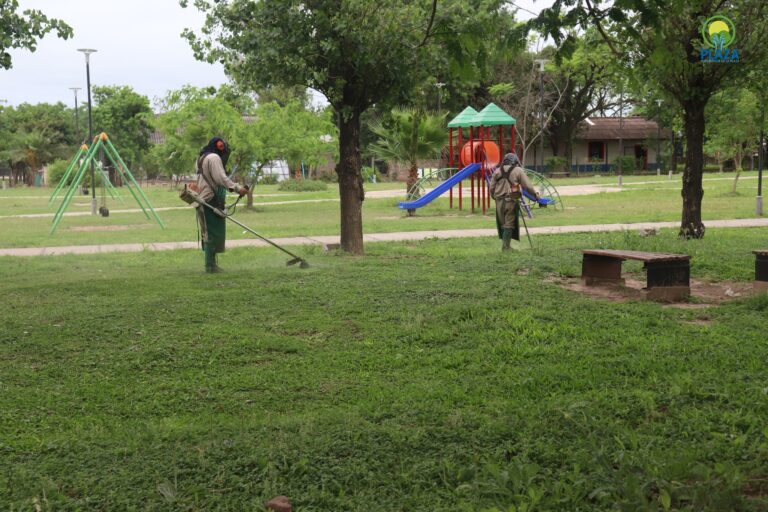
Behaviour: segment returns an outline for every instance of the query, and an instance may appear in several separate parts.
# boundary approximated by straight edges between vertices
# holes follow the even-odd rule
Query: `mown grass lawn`
[[[289,495],[298,511],[766,510],[768,506],[768,294],[705,309],[676,309],[653,303],[616,303],[585,298],[547,281],[548,275],[579,275],[581,247],[604,247],[691,253],[694,278],[751,281],[754,271],[751,249],[766,245],[767,228],[734,230],[709,230],[704,240],[683,242],[670,230],[650,239],[622,233],[535,237],[536,250],[502,255],[495,239],[434,240],[418,243],[368,244],[366,257],[348,257],[306,248],[311,269],[285,268],[283,255],[271,249],[232,249],[220,257],[227,274],[203,275],[199,251],[30,258],[0,258],[2,305],[0,344],[0,501],[3,510],[260,510],[261,503],[278,494]]]
[[[120,209],[136,209],[137,205],[126,190],[121,190],[125,204],[110,199],[106,204],[112,213],[107,218],[87,216],[64,217],[55,234],[49,235],[52,217],[9,217],[16,215],[52,215],[57,208],[48,206],[49,189],[27,188],[0,191],[0,248],[187,241],[198,238],[193,210],[178,199],[178,191],[166,185],[145,189],[155,208],[175,208],[158,212],[168,228],[164,230],[141,213],[119,213]],[[530,226],[541,226],[660,221],[679,221],[681,214],[680,176],[671,181],[655,176],[626,176],[624,192],[564,197],[565,211],[535,209]],[[337,184],[329,184],[328,191],[280,193],[276,186],[260,186],[255,199],[256,207],[252,212],[240,207],[236,214],[238,219],[267,237],[338,235],[340,219]],[[401,184],[365,184],[370,196],[363,202],[363,220],[365,233],[382,233],[407,231],[494,228],[493,210],[487,215],[470,211],[468,201],[464,210],[451,209],[447,198],[443,197],[418,210],[416,217],[409,217],[397,207],[398,197],[377,198],[372,194]],[[731,195],[732,178],[728,175],[707,174],[704,183],[703,216],[705,220],[719,219],[752,218],[755,214],[756,173],[745,173],[736,196]],[[614,177],[557,180],[567,185],[616,182]],[[90,212],[90,198],[76,197],[67,212]],[[241,230],[229,229],[228,239],[251,237]]]

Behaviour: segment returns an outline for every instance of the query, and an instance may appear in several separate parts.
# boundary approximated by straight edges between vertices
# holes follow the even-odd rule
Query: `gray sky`
[[[179,36],[184,28],[200,29],[205,17],[192,7],[183,10],[175,0],[19,0],[21,9],[39,9],[49,16],[65,20],[74,30],[74,37],[64,41],[50,34],[40,41],[35,52],[17,50],[11,51],[13,66],[10,70],[0,70],[0,100],[6,100],[10,106],[25,103],[60,102],[73,106],[75,97],[69,87],[82,87],[78,94],[78,101],[84,101],[86,84],[85,61],[78,48],[95,48],[99,52],[91,56],[91,85],[127,85],[153,100],[186,84],[198,86],[217,86],[227,81],[221,65],[211,65],[195,61],[188,43]],[[535,12],[551,4],[553,0],[515,0],[516,5]],[[528,19],[532,14],[520,9],[519,18]]]
[[[17,50],[11,51],[13,67],[6,71],[0,70],[0,97],[13,106],[22,103],[59,102],[74,104],[74,97],[70,87],[82,87],[78,94],[79,101],[85,97],[86,77],[84,56],[75,50],[79,48],[95,48],[99,52],[91,56],[91,85],[128,85],[152,99],[188,83],[198,86],[218,85],[226,81],[222,66],[196,62],[188,43],[179,36],[184,28],[200,28],[204,20],[203,15],[193,8],[182,9],[175,0],[20,0],[21,11],[27,8],[39,9],[49,16],[65,20],[74,30],[74,36],[65,41],[50,34],[40,41],[35,52]]]

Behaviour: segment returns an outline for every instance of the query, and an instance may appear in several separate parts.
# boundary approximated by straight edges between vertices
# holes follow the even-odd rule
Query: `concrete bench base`
[[[622,285],[626,282],[621,276],[621,268],[623,261],[629,259],[643,261],[647,277],[647,284],[643,291],[645,297],[650,300],[670,301],[681,300],[690,296],[690,256],[678,254],[654,253],[635,251],[607,250],[583,250],[582,281],[586,286],[593,286],[603,284],[615,284]]]

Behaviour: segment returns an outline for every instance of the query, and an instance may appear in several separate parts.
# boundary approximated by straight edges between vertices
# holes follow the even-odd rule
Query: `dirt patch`
[[[596,286],[587,286],[582,283],[580,278],[572,278],[556,276],[550,276],[544,280],[557,284],[564,288],[593,298],[619,302],[624,302],[636,300],[645,300],[644,288],[646,284],[645,275],[624,274],[625,281],[624,285],[607,283]],[[752,283],[727,281],[717,282],[710,282],[690,279],[691,296],[686,302],[680,302],[668,303],[664,306],[684,309],[704,309],[727,301],[750,296],[755,293]],[[704,317],[690,322],[708,326],[709,320]]]
[[[144,229],[152,225],[142,225],[121,225],[99,226],[88,226],[74,227],[66,229],[66,231],[85,232],[119,231],[125,231],[133,229]]]

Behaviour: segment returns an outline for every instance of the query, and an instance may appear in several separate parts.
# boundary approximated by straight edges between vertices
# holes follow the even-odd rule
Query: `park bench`
[[[754,285],[756,290],[768,290],[768,249],[761,250],[756,250],[752,252],[756,255],[755,268],[755,281]]]
[[[582,274],[582,282],[588,286],[604,283],[624,284],[624,280],[621,276],[621,270],[622,262],[628,259],[642,261],[647,274],[646,297],[650,299],[677,300],[690,296],[690,256],[682,254],[656,253],[623,250],[582,250],[583,255]]]

